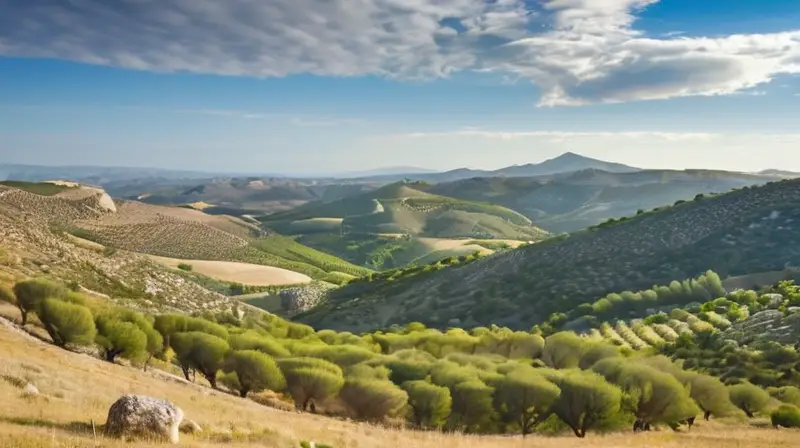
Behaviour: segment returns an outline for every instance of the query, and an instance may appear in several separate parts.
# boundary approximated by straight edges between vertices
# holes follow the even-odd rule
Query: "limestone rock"
[[[173,443],[179,443],[179,428],[184,417],[183,411],[168,401],[145,396],[133,395],[125,395],[118,400],[110,407],[106,425],[106,435],[113,437],[127,437],[134,438],[141,437],[147,439],[166,439]]]
[[[41,393],[40,392],[36,386],[30,383],[29,383],[24,387],[23,391],[23,395],[31,397],[37,396]]]

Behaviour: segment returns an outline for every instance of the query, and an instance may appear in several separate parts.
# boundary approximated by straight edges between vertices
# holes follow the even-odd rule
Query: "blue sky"
[[[490,168],[539,161],[569,151],[644,167],[753,170],[771,167],[800,170],[800,14],[796,0],[279,0],[217,2],[212,0],[108,1],[0,0],[0,163],[127,165],[210,170],[311,174],[404,165],[441,169],[461,167]]]

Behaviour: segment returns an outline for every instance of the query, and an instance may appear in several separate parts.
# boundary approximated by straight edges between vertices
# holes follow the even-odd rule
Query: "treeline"
[[[769,412],[778,424],[789,427],[800,412],[796,406],[800,390],[790,387],[768,391],[747,382],[728,386],[713,376],[684,370],[668,358],[622,349],[604,342],[588,340],[568,331],[546,336],[498,327],[437,331],[416,323],[386,331],[360,335],[315,329],[263,313],[242,314],[230,312],[192,316],[173,314],[149,316],[95,302],[55,283],[35,278],[1,290],[0,297],[19,306],[24,323],[34,313],[57,346],[96,345],[102,358],[111,361],[122,357],[145,367],[152,357],[177,365],[188,380],[204,378],[211,387],[230,390],[243,397],[269,389],[292,403],[299,410],[346,416],[364,421],[405,421],[407,425],[422,429],[441,429],[471,433],[548,433],[569,431],[581,438],[589,432],[631,428],[644,431],[655,425],[691,425],[697,416],[709,417],[741,412],[750,416]]]
[[[626,291],[619,293],[611,293],[593,303],[584,303],[566,312],[553,313],[540,328],[545,334],[560,330],[569,322],[579,319],[582,328],[598,328],[603,321],[619,318],[628,318],[638,316],[644,317],[649,309],[671,306],[679,307],[694,302],[703,303],[726,296],[727,292],[722,285],[720,277],[712,271],[708,271],[695,279],[688,279],[681,282],[673,281],[667,286],[656,286],[652,288],[636,292]]]

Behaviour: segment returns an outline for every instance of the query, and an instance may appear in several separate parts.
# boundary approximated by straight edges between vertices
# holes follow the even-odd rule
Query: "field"
[[[717,448],[736,447],[759,448],[787,448],[796,446],[800,432],[791,430],[772,430],[762,419],[750,427],[746,424],[726,425],[716,422],[699,422],[691,432],[674,433],[668,430],[636,435],[627,432],[604,435],[589,434],[583,441],[574,437],[490,437],[454,435],[442,433],[399,430],[312,415],[281,411],[185,382],[181,379],[152,369],[147,373],[56,348],[9,329],[0,322],[0,354],[5,361],[0,368],[0,445],[11,448],[48,447],[88,448],[118,446],[117,441],[103,438],[102,431],[108,408],[120,395],[138,393],[170,400],[182,408],[187,416],[204,428],[199,435],[181,435],[181,446],[193,447],[235,446],[296,447],[304,440],[327,444],[335,448],[418,448],[464,447],[469,448],[555,448],[610,447]],[[17,385],[28,381],[39,389],[41,395],[27,397]],[[96,442],[92,434],[92,421],[97,425],[98,435]],[[154,444],[144,442],[125,446],[147,447]]]
[[[63,192],[71,188],[69,185],[61,185],[57,183],[45,182],[30,182],[8,180],[4,181],[0,181],[0,185],[20,189],[32,193],[44,196],[53,196]]]
[[[169,267],[176,268],[182,264],[192,265],[192,271],[218,280],[256,286],[269,285],[290,285],[310,282],[311,278],[302,274],[284,269],[268,266],[236,262],[197,260],[187,260],[164,257],[150,256],[154,261]]]

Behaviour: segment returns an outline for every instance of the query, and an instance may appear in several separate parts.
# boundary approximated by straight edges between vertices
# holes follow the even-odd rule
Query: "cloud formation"
[[[331,76],[377,75],[397,79],[434,78],[465,70],[496,72],[512,79],[527,79],[541,89],[540,105],[549,106],[607,103],[703,95],[725,95],[759,86],[782,74],[800,73],[800,31],[715,37],[650,37],[634,28],[637,13],[659,0],[229,0],[0,0],[0,55],[55,58],[157,72],[186,72],[241,76],[272,77],[304,73]]]

